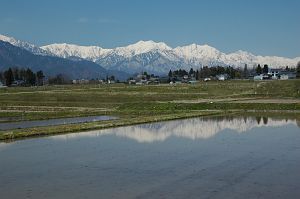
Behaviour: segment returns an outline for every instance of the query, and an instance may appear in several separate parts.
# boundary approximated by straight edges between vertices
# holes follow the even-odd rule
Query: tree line
[[[0,73],[0,81],[6,84],[6,86],[18,85],[25,86],[34,86],[38,85],[39,86],[44,84],[44,79],[45,77],[42,70],[36,72],[36,73],[31,70],[32,69],[27,68],[23,68],[13,67],[1,72]]]
[[[186,75],[190,76],[188,77],[193,77],[197,80],[198,80],[209,77],[215,77],[218,75],[226,75],[230,79],[245,79],[249,78],[250,75],[255,75],[268,74],[269,70],[269,66],[266,64],[262,66],[259,64],[251,69],[248,69],[248,67],[246,63],[244,67],[245,68],[234,68],[230,66],[226,67],[218,66],[211,67],[205,66],[198,70],[194,70],[192,67],[189,71],[183,70],[185,69],[173,70],[175,71],[170,70],[168,74],[169,78],[179,77],[183,77]],[[286,65],[285,71],[295,72],[297,73],[297,77],[300,77],[300,62],[298,62],[296,69],[294,68],[290,68]]]
[[[248,78],[250,74],[251,71],[249,71],[247,65],[245,65],[244,69],[239,68],[227,67],[217,66],[211,67],[205,66],[198,70],[194,70],[192,67],[189,71],[187,71],[183,69],[176,70],[174,71],[170,70],[168,74],[169,78],[179,77],[183,77],[186,75],[190,77],[192,77],[198,80],[208,77],[215,77],[218,75],[222,75],[220,74],[226,75],[231,79],[239,78],[237,79],[244,78]]]

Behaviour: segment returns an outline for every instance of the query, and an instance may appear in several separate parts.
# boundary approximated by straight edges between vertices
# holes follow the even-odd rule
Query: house
[[[261,75],[257,75],[253,77],[253,80],[269,80],[273,78],[269,75],[267,74],[259,74]]]
[[[296,79],[296,72],[291,71],[287,70],[279,69],[270,69],[268,73],[269,77],[270,75],[272,79],[279,79],[283,80],[290,79]]]
[[[135,79],[131,79],[127,82],[130,84],[136,84],[136,80]]]
[[[199,81],[195,80],[191,79],[193,80],[191,80],[187,83],[191,84],[195,84]]]
[[[12,82],[11,86],[20,86],[25,85],[25,81],[23,80],[16,80]]]
[[[88,84],[89,82],[89,80],[83,79],[75,79],[77,80],[72,80],[72,83],[75,84]]]
[[[220,81],[224,81],[228,79],[228,75],[226,74],[219,74],[221,75],[217,75],[216,78]]]
[[[0,88],[6,87],[0,80]]]
[[[262,74],[260,75],[253,76],[255,77],[252,79],[257,80],[263,80],[263,75]]]
[[[281,71],[280,75],[280,79],[296,79],[296,72],[288,71]]]
[[[270,75],[272,79],[278,79],[282,71],[282,69],[269,69],[268,74],[269,75]]]
[[[147,84],[159,84],[160,82],[158,77],[151,77],[147,82]]]
[[[141,80],[136,82],[136,85],[144,85],[148,84],[148,81],[146,80],[142,80],[144,79]]]
[[[108,81],[108,84],[115,84],[115,80],[108,79],[107,83]]]
[[[286,75],[282,74],[284,75],[280,75],[280,80],[288,80],[290,78],[288,77],[290,76]]]
[[[138,74],[134,77],[132,77],[128,80],[128,84],[144,85],[147,84],[147,85],[150,84],[158,84],[160,83],[160,79],[159,76],[155,76],[154,74],[149,75],[143,74]]]
[[[217,77],[219,81],[225,81],[225,76],[221,75]]]
[[[185,75],[181,78],[181,82],[184,83],[188,83],[190,79],[191,78],[187,75]]]
[[[165,77],[159,77],[159,82],[162,83],[170,83],[171,82],[171,78],[167,76],[163,76]]]

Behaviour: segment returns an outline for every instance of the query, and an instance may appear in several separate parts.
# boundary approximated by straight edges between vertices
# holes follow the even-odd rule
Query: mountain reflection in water
[[[59,139],[65,139],[83,137],[91,137],[109,135],[114,135],[118,137],[123,137],[127,138],[132,139],[140,143],[150,143],[160,141],[160,142],[164,141],[172,136],[177,137],[185,138],[193,140],[198,139],[207,139],[212,137],[224,130],[228,129],[232,130],[237,133],[243,133],[248,131],[254,128],[267,127],[278,127],[286,125],[299,125],[299,121],[289,119],[285,120],[280,119],[280,120],[264,117],[251,117],[229,118],[221,117],[219,118],[198,118],[179,120],[146,124],[102,130],[93,131],[76,134],[69,134],[56,136],[52,138]]]

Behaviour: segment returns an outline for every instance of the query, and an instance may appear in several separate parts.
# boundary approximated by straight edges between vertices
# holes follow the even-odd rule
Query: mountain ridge
[[[56,43],[38,47],[32,44],[26,42],[22,42],[6,36],[0,35],[0,40],[3,38],[12,44],[30,51],[34,54],[53,56],[69,59],[76,60],[76,58],[94,62],[102,66],[108,70],[120,71],[128,73],[134,73],[144,71],[160,74],[166,74],[170,69],[175,70],[180,68],[188,70],[191,68],[197,69],[206,66],[214,66],[218,65],[223,66],[242,67],[246,64],[250,67],[260,64],[262,65],[267,64],[274,68],[289,66],[290,67],[295,67],[298,61],[300,61],[300,57],[292,58],[273,56],[265,56],[255,55],[246,51],[239,50],[228,54],[222,52],[217,49],[206,44],[204,45],[192,44],[173,48],[162,42],[156,42],[152,40],[146,41],[141,40],[133,44],[121,47],[117,47],[112,49],[106,49],[99,46],[82,46],[74,44],[69,44],[65,43],[59,44]]]
[[[86,60],[78,61],[74,61],[67,59],[62,58],[53,56],[41,55],[34,54],[27,50],[13,45],[8,42],[2,41],[0,39],[0,71],[5,70],[10,67],[29,68],[35,71],[41,70],[48,76],[54,76],[58,74],[62,74],[67,75],[67,77],[71,79],[84,78],[104,78],[108,75],[110,71],[108,71],[97,64]]]

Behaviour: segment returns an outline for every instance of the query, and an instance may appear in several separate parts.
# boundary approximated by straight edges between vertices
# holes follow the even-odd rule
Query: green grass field
[[[122,84],[104,85],[71,85],[55,86],[33,87],[22,87],[0,88],[0,122],[31,120],[97,115],[109,115],[118,116],[120,119],[113,121],[105,121],[82,124],[64,125],[49,127],[44,127],[25,129],[19,129],[7,131],[0,131],[0,139],[12,139],[21,137],[65,133],[127,125],[149,122],[182,118],[202,116],[232,114],[244,114],[250,112],[267,112],[274,115],[293,115],[293,117],[299,117],[300,112],[300,80],[276,81],[268,81],[232,80],[234,81],[215,82],[217,81],[206,82],[202,82],[192,85],[183,84],[175,85],[143,85],[139,86]]]

